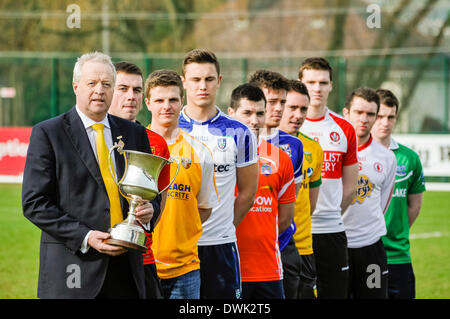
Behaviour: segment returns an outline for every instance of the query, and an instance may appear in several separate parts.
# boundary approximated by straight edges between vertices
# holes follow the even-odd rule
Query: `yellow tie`
[[[109,151],[105,141],[103,132],[104,124],[98,123],[91,126],[96,131],[97,135],[96,140],[96,144],[98,159],[99,164],[102,177],[107,191],[108,197],[110,201],[110,218],[111,228],[115,225],[123,220],[123,218],[118,188],[110,172],[108,162]]]

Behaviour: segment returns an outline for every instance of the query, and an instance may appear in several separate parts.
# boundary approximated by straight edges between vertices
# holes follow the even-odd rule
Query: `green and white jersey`
[[[417,194],[425,191],[425,185],[424,176],[421,163],[418,154],[409,148],[397,142],[391,138],[390,148],[395,154],[397,161],[395,184],[391,201],[388,209],[385,214],[385,218],[387,233],[382,239],[387,254],[388,264],[396,264],[411,263],[410,251],[408,214],[407,197],[410,194]]]

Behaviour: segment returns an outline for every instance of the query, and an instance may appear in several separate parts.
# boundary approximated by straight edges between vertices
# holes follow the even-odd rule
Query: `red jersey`
[[[160,135],[147,128],[147,133],[149,140],[151,150],[152,154],[168,159],[170,158],[170,153],[166,142],[164,138]],[[152,233],[146,233],[147,241],[146,239],[147,252],[143,254],[143,261],[144,265],[149,264],[155,263],[154,256],[151,248],[152,242]],[[165,165],[159,176],[158,181],[158,186],[159,190],[164,189],[170,182],[170,165]]]
[[[149,140],[151,150],[152,154],[168,159],[170,158],[170,153],[167,144],[165,140],[162,136],[147,128],[147,133]],[[159,190],[164,189],[170,182],[170,165],[166,165],[163,169],[158,179],[158,186]]]
[[[295,202],[294,170],[291,159],[284,151],[260,138],[260,144],[258,148],[259,162],[259,177],[258,188],[253,206],[239,225],[236,231],[241,267],[241,277],[243,282],[281,280],[283,276],[281,257],[278,242],[278,208],[279,204]]]

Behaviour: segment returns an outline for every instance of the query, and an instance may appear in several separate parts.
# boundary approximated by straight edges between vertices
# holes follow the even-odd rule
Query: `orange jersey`
[[[281,257],[278,242],[278,205],[295,202],[294,170],[290,157],[282,150],[260,138],[260,144],[258,148],[259,162],[259,176],[258,189],[253,206],[239,225],[236,231],[241,267],[241,277],[243,282],[280,280],[283,279]]]

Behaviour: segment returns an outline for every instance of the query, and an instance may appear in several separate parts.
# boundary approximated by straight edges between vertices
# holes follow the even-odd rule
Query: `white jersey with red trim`
[[[315,210],[311,217],[311,231],[316,234],[325,233],[333,233],[346,231],[341,216],[341,205],[343,193],[342,176],[342,170],[344,166],[352,165],[357,163],[357,144],[355,131],[352,125],[340,115],[332,111],[327,108],[324,116],[317,119],[313,119],[307,118],[299,131],[320,143],[323,150],[322,182]]]
[[[397,165],[396,158],[393,152],[379,144],[370,137],[369,141],[358,147],[359,173],[357,194],[352,203],[348,208],[343,215],[343,219],[346,230],[346,234],[349,248],[358,248],[367,246],[373,244],[379,240],[381,236],[386,235],[386,228],[384,214],[388,207],[390,202],[395,181],[395,174]]]

